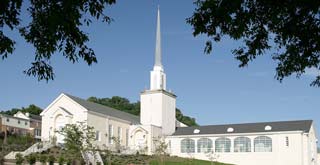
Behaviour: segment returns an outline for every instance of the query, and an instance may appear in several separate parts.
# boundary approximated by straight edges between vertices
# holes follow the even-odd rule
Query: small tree
[[[36,162],[37,157],[36,156],[35,154],[31,154],[27,156],[26,159],[30,165],[34,165]]]
[[[167,155],[167,151],[168,145],[163,138],[157,137],[159,138],[156,138],[152,141],[154,141],[154,153],[158,156],[160,160],[160,164],[163,165],[164,163],[165,156]]]
[[[64,136],[64,145],[66,152],[70,158],[74,161],[79,162],[79,158],[82,157],[82,153],[88,151],[93,152],[95,151],[95,147],[93,143],[95,140],[95,135],[94,128],[87,125],[82,122],[80,122],[76,124],[68,124],[59,131],[57,132]]]
[[[206,152],[206,156],[207,156],[211,163],[211,165],[215,165],[215,161],[216,163],[219,157],[220,156],[213,151],[215,150],[210,150],[212,151]]]
[[[49,165],[53,165],[55,161],[55,157],[52,155],[50,155],[48,159]]]
[[[45,155],[40,155],[39,160],[43,165],[45,165],[47,161],[48,157]]]
[[[65,159],[63,155],[60,155],[58,159],[58,161],[59,165],[63,165],[65,163]]]
[[[15,155],[16,161],[16,165],[22,165],[24,161],[23,155],[19,153]]]

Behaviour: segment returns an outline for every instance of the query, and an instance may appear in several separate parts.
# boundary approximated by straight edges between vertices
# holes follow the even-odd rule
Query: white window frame
[[[122,128],[120,127],[118,127],[118,133],[117,131],[118,135],[118,136],[120,144],[122,143],[123,136],[122,135]]]
[[[112,139],[114,135],[113,132],[113,125],[109,124],[108,129],[108,136],[109,144],[113,144],[113,139]]]

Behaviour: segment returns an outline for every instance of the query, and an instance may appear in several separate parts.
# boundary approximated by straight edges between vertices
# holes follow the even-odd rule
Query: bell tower
[[[158,7],[157,18],[156,43],[155,50],[155,63],[153,69],[150,73],[150,89],[142,92],[140,96],[141,106],[140,117],[140,121],[142,125],[150,125],[154,126],[161,127],[162,133],[164,135],[170,135],[175,132],[176,122],[176,116],[175,118],[176,113],[175,108],[176,110],[176,95],[166,90],[166,75],[164,72],[163,66],[161,60],[162,56],[161,51],[161,42],[160,19],[160,11]]]

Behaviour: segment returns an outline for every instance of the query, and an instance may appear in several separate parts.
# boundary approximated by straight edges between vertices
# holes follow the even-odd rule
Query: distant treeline
[[[19,108],[14,108],[10,110],[5,111],[1,111],[0,113],[9,115],[13,116],[15,114],[19,111],[23,112],[24,113],[28,113],[36,115],[39,115],[42,111],[42,109],[37,106],[33,104],[29,105],[28,107],[24,108],[25,107]]]

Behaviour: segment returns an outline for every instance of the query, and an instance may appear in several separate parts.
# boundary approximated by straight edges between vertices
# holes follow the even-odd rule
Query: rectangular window
[[[26,125],[29,123],[25,122],[25,126]]]
[[[9,122],[10,120],[8,117],[6,121]]]
[[[289,147],[289,137],[287,135],[285,139],[286,141],[286,146]]]
[[[20,120],[18,120],[18,124],[20,124]]]
[[[96,141],[100,141],[100,132],[98,131],[96,131],[95,139]]]
[[[118,127],[118,137],[121,145],[122,139],[122,128],[120,127]]]
[[[114,126],[110,125],[108,127],[108,138],[109,144],[113,144],[113,138],[112,140],[113,136],[113,127]]]
[[[39,129],[35,129],[35,136],[41,136],[41,130]]]
[[[126,140],[125,138],[126,142],[126,146],[130,145],[128,144],[129,140],[129,129],[126,129]]]

